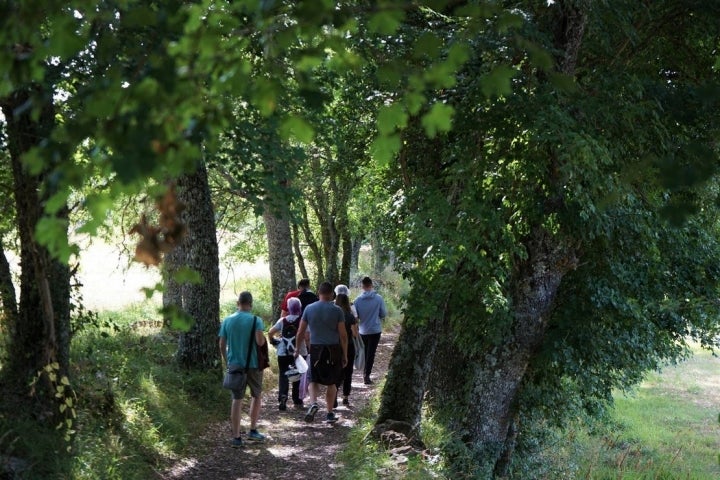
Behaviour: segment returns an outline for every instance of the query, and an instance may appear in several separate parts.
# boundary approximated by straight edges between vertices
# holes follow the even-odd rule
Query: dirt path
[[[205,435],[199,438],[186,457],[177,462],[159,477],[166,480],[206,479],[211,480],[243,479],[262,480],[284,479],[337,478],[337,471],[342,465],[336,457],[345,446],[350,431],[357,423],[357,415],[377,391],[376,385],[365,386],[362,381],[362,373],[355,371],[353,377],[353,387],[350,399],[350,407],[339,406],[336,410],[339,419],[335,425],[325,424],[322,420],[325,400],[319,399],[320,410],[314,423],[309,424],[303,421],[305,411],[295,409],[288,405],[288,411],[280,412],[277,408],[277,387],[265,392],[263,396],[263,409],[260,416],[259,431],[268,437],[264,443],[246,442],[245,448],[237,449],[230,447],[230,429],[229,420],[209,425]],[[385,376],[391,352],[397,337],[397,332],[384,332],[379,345],[372,377],[379,380]],[[247,400],[243,417],[245,427],[247,416]],[[228,398],[227,408],[229,413],[230,402]]]

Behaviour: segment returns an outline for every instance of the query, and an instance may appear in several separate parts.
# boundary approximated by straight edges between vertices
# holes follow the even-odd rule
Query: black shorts
[[[328,386],[331,385],[336,385],[338,381],[342,378],[342,349],[340,345],[311,345],[310,350],[310,355],[309,382],[315,383]]]

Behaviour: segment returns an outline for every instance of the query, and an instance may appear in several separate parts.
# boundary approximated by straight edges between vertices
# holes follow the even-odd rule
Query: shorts
[[[263,370],[255,368],[251,368],[247,370],[246,380],[246,384],[242,389],[236,390],[231,390],[233,400],[240,400],[244,398],[246,390],[246,387],[250,386],[251,397],[256,398],[260,398],[262,392]]]
[[[341,345],[311,345],[310,350],[310,356],[311,362],[309,370],[309,377],[308,382],[327,386],[332,385],[336,385],[342,377],[342,350]]]

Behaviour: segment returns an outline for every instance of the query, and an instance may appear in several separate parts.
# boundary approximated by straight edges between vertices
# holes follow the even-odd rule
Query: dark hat
[[[253,299],[252,294],[248,291],[242,291],[239,296],[238,303],[242,305],[245,304],[250,305],[253,303]]]

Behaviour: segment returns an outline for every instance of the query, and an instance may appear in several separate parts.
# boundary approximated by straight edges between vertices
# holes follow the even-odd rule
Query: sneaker
[[[335,412],[328,412],[326,415],[326,422],[329,423],[335,423],[338,419],[338,417],[333,413]]]
[[[251,440],[260,442],[264,441],[266,437],[255,429],[250,431],[248,434],[248,439]]]
[[[364,384],[367,385],[371,385],[375,383],[369,378],[371,377],[365,377],[364,380]]]
[[[342,401],[342,404],[345,406],[350,406],[349,400],[348,397],[344,397]]]
[[[295,408],[298,409],[302,409],[304,408],[304,404],[303,401],[294,401],[293,403]]]
[[[236,437],[238,438],[233,438],[231,441],[231,446],[234,448],[239,448],[244,446],[243,441],[241,437]]]
[[[284,397],[279,401],[278,409],[281,411],[286,411],[287,409],[287,399],[288,398]]]
[[[318,410],[318,405],[314,402],[309,408],[305,416],[305,421],[309,423],[313,422],[314,420],[315,415]]]

